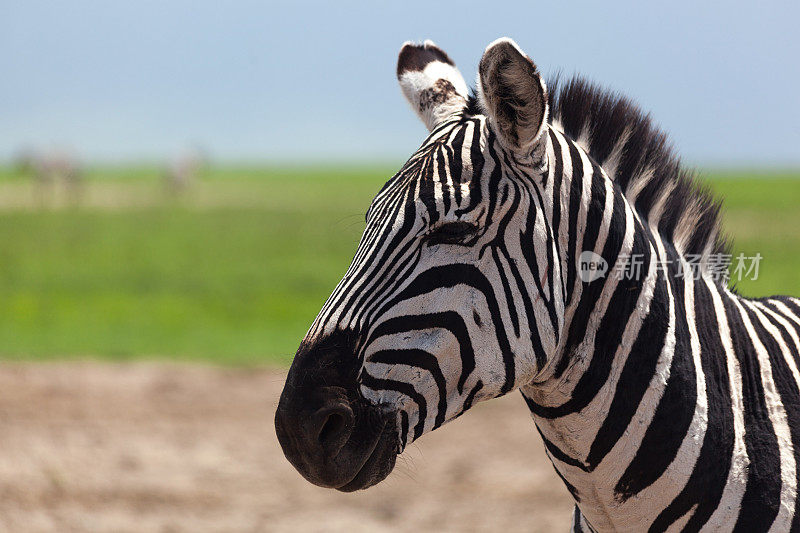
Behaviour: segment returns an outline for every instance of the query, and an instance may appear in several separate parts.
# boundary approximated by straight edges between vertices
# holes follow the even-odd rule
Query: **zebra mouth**
[[[336,489],[342,492],[351,492],[368,488],[382,481],[390,474],[394,467],[398,453],[398,436],[391,423],[387,423],[384,428],[371,451],[366,455],[366,459],[350,481]]]

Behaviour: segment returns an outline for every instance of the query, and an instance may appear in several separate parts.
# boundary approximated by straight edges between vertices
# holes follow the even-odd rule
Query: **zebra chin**
[[[370,487],[385,479],[393,469],[399,451],[398,414],[394,409],[370,403],[360,395],[356,378],[360,364],[352,349],[354,335],[342,332],[316,342],[304,343],[299,349],[288,374],[275,416],[276,433],[285,456],[304,478],[318,486],[349,492]]]

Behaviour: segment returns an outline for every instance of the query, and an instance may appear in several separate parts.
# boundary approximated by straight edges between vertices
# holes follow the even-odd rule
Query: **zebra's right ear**
[[[437,125],[466,108],[468,91],[466,83],[454,63],[444,51],[428,40],[422,44],[404,43],[399,54],[397,68],[397,77],[403,93],[411,106],[429,130],[433,130]]]

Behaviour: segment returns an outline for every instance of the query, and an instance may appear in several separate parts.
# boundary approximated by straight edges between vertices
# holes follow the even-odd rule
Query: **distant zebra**
[[[84,172],[80,163],[73,153],[67,150],[49,149],[51,150],[39,151],[25,150],[17,155],[15,163],[17,171],[21,174],[27,174],[31,176],[37,188],[37,193],[40,204],[44,204],[55,193],[60,184],[70,200],[74,203],[80,202],[83,191]]]
[[[479,64],[478,97],[470,97],[464,80],[448,56],[431,42],[402,47],[396,72],[403,92],[431,132],[421,147],[377,195],[367,213],[367,227],[351,265],[311,327],[294,360],[276,413],[276,431],[287,458],[309,482],[346,491],[369,487],[385,478],[405,445],[468,410],[474,403],[521,389],[553,465],[576,502],[573,530],[690,530],[785,531],[798,529],[797,489],[800,442],[800,301],[786,297],[748,300],[729,290],[713,259],[730,253],[719,228],[718,204],[680,165],[663,135],[632,103],[578,79],[547,89],[534,63],[508,38],[490,44]]]
[[[194,185],[205,166],[206,160],[204,152],[198,149],[192,149],[183,152],[171,160],[166,169],[164,175],[164,181],[168,191],[172,194],[180,194]]]

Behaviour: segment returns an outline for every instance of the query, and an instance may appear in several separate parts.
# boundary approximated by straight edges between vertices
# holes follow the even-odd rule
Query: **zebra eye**
[[[440,225],[429,232],[426,237],[428,244],[461,244],[466,239],[474,234],[478,230],[477,225],[467,222],[460,221],[456,222],[452,222]]]

